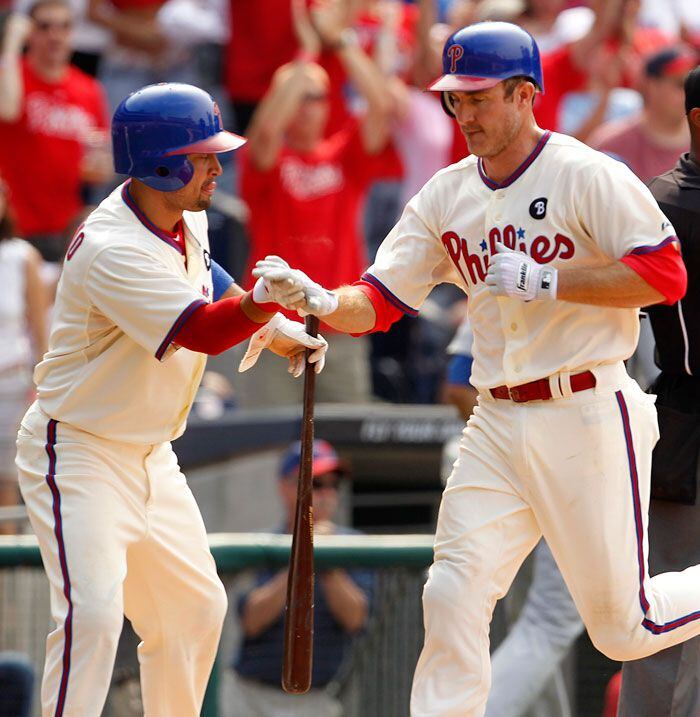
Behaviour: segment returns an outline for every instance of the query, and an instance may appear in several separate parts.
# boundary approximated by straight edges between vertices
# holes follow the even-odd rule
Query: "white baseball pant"
[[[437,523],[434,560],[423,595],[426,640],[415,672],[411,702],[411,717],[482,717],[490,685],[489,627],[495,602],[505,595],[523,560],[544,534],[595,646],[613,660],[624,661],[649,655],[700,633],[700,566],[649,578],[647,567],[647,519],[651,450],[659,437],[653,400],[626,373],[621,363],[594,369],[596,388],[572,394],[567,374],[560,374],[563,397],[520,404],[483,395],[463,434],[459,455],[444,492]]]
[[[169,444],[141,445],[112,442],[51,419],[34,404],[23,419],[16,445],[20,485],[50,583],[52,615],[57,628],[48,635],[42,690],[42,717],[100,717],[107,696],[124,613],[142,640],[138,650],[145,715],[149,717],[194,717],[199,715],[227,607],[225,591],[217,575],[201,515]]]

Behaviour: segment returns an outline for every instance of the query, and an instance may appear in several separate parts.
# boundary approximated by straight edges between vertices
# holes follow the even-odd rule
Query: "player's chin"
[[[471,154],[478,156],[485,156],[488,152],[488,143],[483,132],[477,132],[467,133],[465,132],[464,134],[468,148]]]
[[[211,207],[212,201],[212,197],[200,195],[200,197],[194,202],[194,206],[189,211],[202,211],[207,210]]]

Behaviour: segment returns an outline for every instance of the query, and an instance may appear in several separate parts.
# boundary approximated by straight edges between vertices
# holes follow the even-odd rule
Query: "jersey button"
[[[516,331],[518,327],[517,323],[511,323],[510,327],[512,331]]]
[[[515,365],[517,366],[514,366],[514,372],[516,373],[520,373],[522,369],[523,368],[519,365]]]

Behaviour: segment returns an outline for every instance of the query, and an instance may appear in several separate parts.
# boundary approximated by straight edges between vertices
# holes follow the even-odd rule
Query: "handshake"
[[[310,279],[304,272],[290,267],[286,261],[274,255],[270,255],[257,262],[251,274],[258,279],[253,290],[253,300],[259,304],[274,302],[287,309],[297,311],[300,316],[311,314],[318,316],[324,316],[334,312],[338,307],[338,299],[333,293]]]

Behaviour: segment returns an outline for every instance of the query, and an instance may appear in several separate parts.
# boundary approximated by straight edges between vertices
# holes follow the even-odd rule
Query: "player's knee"
[[[464,611],[465,606],[470,602],[462,599],[467,587],[471,582],[470,577],[470,571],[464,566],[444,559],[436,561],[431,567],[429,578],[423,590],[423,605],[425,614],[433,617],[453,614],[455,610]]]
[[[637,630],[642,629],[638,624],[632,628],[608,624],[591,630],[589,627],[589,635],[594,646],[607,657],[613,661],[622,662],[638,659],[641,655],[639,651],[639,643]]]
[[[225,588],[220,582],[213,583],[205,595],[200,597],[194,606],[189,609],[181,622],[179,632],[190,630],[193,635],[212,634],[220,634],[227,611],[227,598]]]
[[[113,643],[116,647],[123,625],[123,611],[121,607],[113,603],[95,603],[74,606],[71,619],[74,634],[79,633],[95,643]]]
[[[222,583],[218,581],[212,589],[211,595],[209,600],[210,624],[212,628],[220,632],[223,626],[224,620],[226,616],[228,608],[228,601],[226,591]]]

